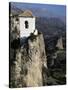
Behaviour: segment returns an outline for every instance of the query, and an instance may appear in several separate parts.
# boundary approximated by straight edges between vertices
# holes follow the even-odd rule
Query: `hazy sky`
[[[66,6],[62,5],[58,5],[44,4],[38,4],[32,3],[34,4],[30,3],[18,3],[20,2],[16,3],[16,1],[14,4],[14,1],[11,5],[15,6],[20,9],[24,10],[28,10],[27,9],[32,11],[35,16],[45,16],[43,17],[47,16],[51,17],[49,16],[54,17],[62,17],[63,18],[64,17],[65,19],[66,13]]]

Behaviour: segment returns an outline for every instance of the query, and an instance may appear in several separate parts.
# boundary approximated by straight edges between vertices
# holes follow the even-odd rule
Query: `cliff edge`
[[[34,35],[33,32],[21,45],[20,42],[21,42],[20,39],[17,39],[17,41],[15,40],[10,40],[10,59],[9,64],[10,62],[9,66],[10,72],[9,78],[10,76],[9,81],[9,87],[15,88],[24,87],[30,87],[39,86],[43,86],[44,83],[46,86],[47,82],[47,76],[46,72],[47,66],[47,60],[46,56],[45,47],[43,35],[42,33],[38,33],[38,35]]]

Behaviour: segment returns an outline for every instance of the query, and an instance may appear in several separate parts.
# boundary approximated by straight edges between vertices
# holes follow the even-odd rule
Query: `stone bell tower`
[[[31,11],[27,10],[26,11],[25,10],[23,14],[22,12],[19,16],[19,23],[20,27],[19,25],[20,33],[20,38],[31,36],[29,35],[34,32],[35,28],[35,17],[33,16]]]

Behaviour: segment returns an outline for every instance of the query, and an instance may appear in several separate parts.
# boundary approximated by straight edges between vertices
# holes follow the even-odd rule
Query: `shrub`
[[[34,39],[35,41],[37,36],[32,33],[31,32],[30,39],[33,43]]]

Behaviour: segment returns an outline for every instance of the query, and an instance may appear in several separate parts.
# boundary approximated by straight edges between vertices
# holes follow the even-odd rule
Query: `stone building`
[[[23,38],[28,38],[26,37],[30,36],[30,34],[36,31],[35,24],[35,18],[32,13],[31,11],[27,10],[17,15],[13,15],[12,13],[11,17],[11,21],[12,19],[11,24],[11,28],[12,30],[10,31],[16,31],[17,33],[16,37],[15,35],[14,35],[17,39],[18,37]]]

